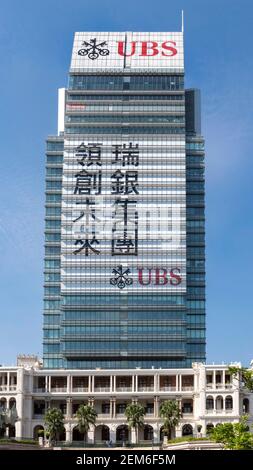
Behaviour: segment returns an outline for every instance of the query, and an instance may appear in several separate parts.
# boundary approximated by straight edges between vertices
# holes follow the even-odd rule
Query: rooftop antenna
[[[181,13],[182,17],[182,28],[181,29],[183,34],[184,32],[184,11],[183,9]]]

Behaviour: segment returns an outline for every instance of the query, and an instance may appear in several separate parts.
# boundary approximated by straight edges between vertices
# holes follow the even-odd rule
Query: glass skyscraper
[[[59,91],[58,135],[47,138],[46,166],[45,277],[44,323],[44,368],[171,368],[190,367],[193,362],[205,362],[205,234],[204,195],[204,141],[201,135],[200,92],[194,89],[186,90],[184,86],[184,60],[183,33],[88,32],[75,34],[68,87]]]

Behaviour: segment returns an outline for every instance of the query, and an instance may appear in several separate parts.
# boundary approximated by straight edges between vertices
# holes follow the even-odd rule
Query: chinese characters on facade
[[[112,219],[111,255],[125,256],[132,255],[137,256],[138,252],[138,222],[137,197],[139,194],[138,171],[139,161],[139,146],[131,142],[128,144],[117,144],[112,146],[111,153],[111,165],[113,169],[110,176],[110,195],[115,196],[111,215]],[[76,255],[82,253],[88,256],[93,253],[97,255],[101,254],[100,242],[97,237],[96,232],[97,211],[96,204],[96,196],[103,194],[103,190],[106,182],[103,179],[103,165],[102,161],[103,143],[89,143],[86,145],[83,143],[76,148],[75,157],[80,169],[75,175],[75,181],[74,194],[76,197],[76,201],[78,215],[72,222],[74,223],[82,221],[84,229],[84,236],[76,239],[74,244],[76,248],[73,253]]]

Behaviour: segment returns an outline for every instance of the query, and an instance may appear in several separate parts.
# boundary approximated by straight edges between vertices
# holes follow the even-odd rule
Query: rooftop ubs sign
[[[135,69],[163,68],[183,71],[183,35],[181,32],[171,33],[130,33],[132,32],[124,33],[93,32],[89,33],[76,33],[75,35],[71,65],[71,71],[94,69],[117,69],[121,70],[126,68]]]
[[[152,57],[158,55],[159,53],[163,56],[170,57],[174,56],[178,53],[175,41],[165,41],[160,44],[155,41],[132,41],[129,46],[129,51],[127,51],[127,44],[122,41],[118,41],[118,45],[117,50],[118,55],[125,57],[129,57],[134,55],[138,55],[142,57]],[[104,57],[110,54],[110,51],[106,47],[108,42],[104,41],[100,42],[95,38],[90,40],[90,42],[84,41],[82,45],[84,47],[78,50],[78,55],[83,56],[87,56],[89,59],[94,60],[99,58],[99,56]]]

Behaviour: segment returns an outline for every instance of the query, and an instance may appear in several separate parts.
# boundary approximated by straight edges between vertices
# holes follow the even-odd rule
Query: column
[[[115,418],[117,413],[116,412],[116,398],[114,398],[113,401],[113,418]]]
[[[224,390],[225,388],[225,370],[223,370],[222,373],[222,383]]]
[[[51,376],[48,376],[48,392],[51,393]]]
[[[214,413],[216,413],[216,398],[214,395],[213,399],[214,407]]]
[[[48,376],[45,376],[45,390],[47,394],[48,391]]]
[[[7,375],[7,391],[9,391],[10,383],[10,373],[8,370]]]
[[[45,414],[50,407],[50,402],[51,402],[50,398],[46,398],[45,401]]]
[[[88,392],[91,393],[92,393],[92,378],[89,374],[88,379]]]
[[[130,431],[131,441],[132,444],[136,444],[138,442],[136,442],[137,440],[135,430],[133,427]]]
[[[112,442],[113,443],[117,442],[116,441],[116,429],[113,427],[114,428],[110,429],[110,439]]]
[[[71,419],[72,417],[72,399],[73,398],[69,397],[67,399],[67,410],[66,408],[67,419]]]
[[[160,424],[156,423],[154,424],[153,425],[153,440],[154,444],[158,444],[160,441],[160,434],[159,425]]]
[[[214,369],[212,374],[213,378],[213,389],[217,388],[216,387],[216,376],[215,371]]]
[[[72,432],[71,425],[69,422],[66,426],[66,442],[72,442]]]
[[[158,392],[160,391],[160,375],[158,374],[156,374],[156,387],[155,391]]]
[[[32,436],[33,434],[32,420],[33,416],[33,401],[32,396],[27,396],[27,397],[25,400],[25,415],[27,419],[27,422],[23,424],[25,424],[25,428],[28,432],[29,433],[25,434],[24,435],[25,438],[27,436],[28,438]],[[26,423],[28,422],[29,424]]]
[[[135,377],[136,376],[132,375],[132,392],[135,392]]]
[[[116,389],[116,376],[113,376],[113,390],[115,393]]]
[[[175,436],[176,438],[181,437],[183,437],[181,435],[181,431],[180,426],[176,426],[175,431]]]
[[[182,376],[180,373],[179,378],[179,391],[182,391]]]
[[[113,391],[113,376],[110,376],[110,393],[114,392]]]
[[[18,438],[24,437],[23,430],[24,410],[24,399],[25,399],[23,394],[24,386],[24,371],[25,370],[21,369],[17,371],[17,388],[18,392],[16,396],[16,407],[19,420],[17,421],[15,425],[16,431],[16,437],[20,437]]]
[[[153,412],[154,417],[157,417],[157,398],[155,395],[153,400],[154,408],[154,414]]]
[[[88,443],[94,443],[94,441],[95,429],[93,428],[94,429],[90,429],[87,434],[87,439]]]
[[[89,397],[88,400],[88,404],[93,407],[94,407],[94,398],[93,397]]]
[[[176,391],[179,391],[179,377],[177,373],[176,378]]]
[[[156,417],[159,418],[160,404],[160,398],[158,395],[156,398]]]
[[[198,382],[198,377],[196,373],[194,375],[194,391],[195,393],[198,389],[198,385],[197,380]]]
[[[241,415],[240,414],[240,408],[239,391],[239,387],[237,387],[237,389],[232,393],[231,394],[233,402],[232,415],[237,416]],[[224,410],[225,408],[225,396],[224,398]]]
[[[136,374],[135,379],[135,391],[138,392],[138,377]]]
[[[111,419],[115,416],[113,416],[114,408],[114,400],[112,397],[110,400],[110,417]]]
[[[67,375],[67,393],[71,393],[71,388],[70,379],[71,379],[70,375]]]

